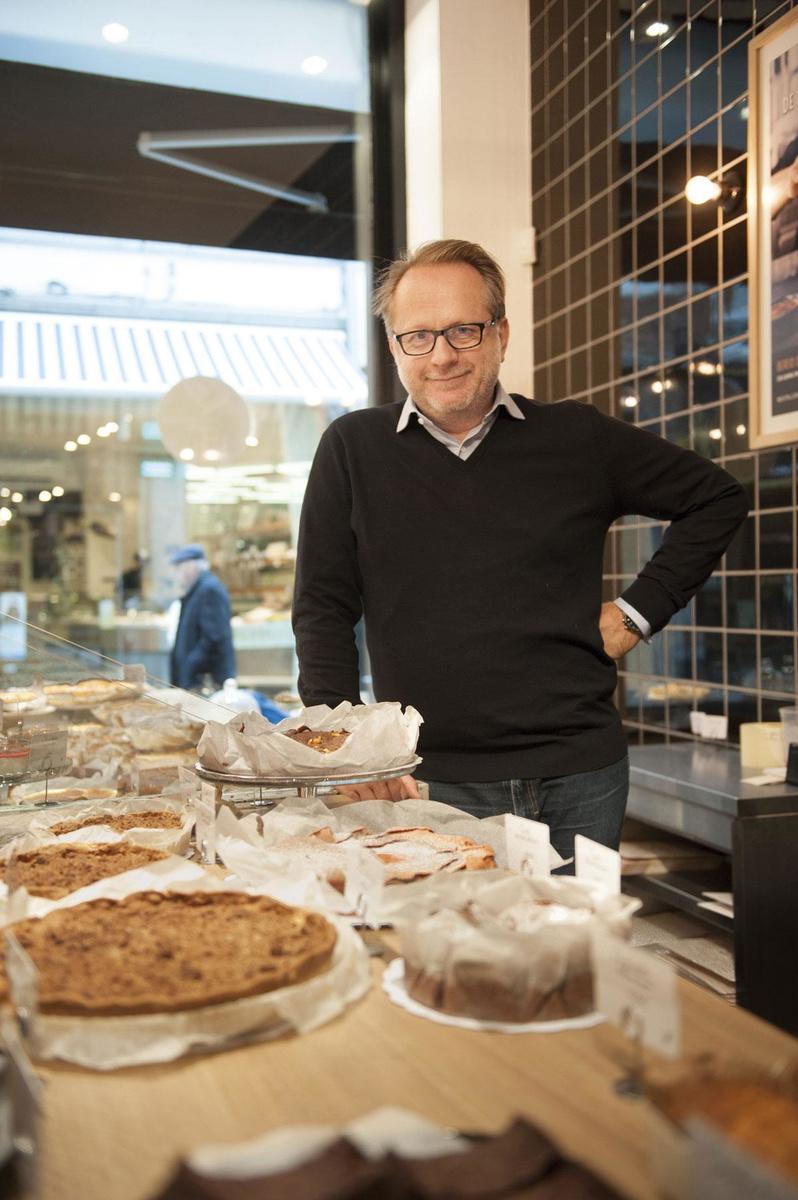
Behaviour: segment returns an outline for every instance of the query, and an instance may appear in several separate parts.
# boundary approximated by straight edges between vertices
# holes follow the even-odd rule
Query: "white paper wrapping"
[[[169,1061],[193,1051],[216,1049],[243,1041],[266,1039],[290,1032],[305,1033],[334,1018],[368,991],[371,981],[368,953],[360,937],[348,925],[327,913],[326,917],[336,926],[337,940],[329,969],[305,982],[260,995],[182,1012],[118,1017],[89,1017],[38,1015],[35,1024],[35,1056],[40,1059],[59,1059],[93,1069],[104,1070]],[[251,894],[272,894],[264,890],[246,889],[232,881],[219,881],[194,864],[184,862],[170,874],[160,874],[157,890],[175,892],[247,891]],[[113,898],[154,887],[151,877],[158,876],[156,866],[109,879],[82,890],[82,899],[104,896]],[[78,891],[62,901],[49,902],[52,908],[77,903]]]
[[[237,1145],[209,1145],[194,1150],[186,1159],[193,1171],[215,1178],[250,1179],[290,1171],[319,1156],[336,1140],[344,1136],[367,1158],[377,1160],[389,1153],[413,1159],[431,1158],[464,1152],[471,1148],[469,1142],[451,1131],[435,1125],[411,1111],[396,1107],[383,1107],[363,1116],[342,1127],[315,1125],[290,1126],[272,1131],[254,1140]]]
[[[189,849],[194,823],[194,814],[181,797],[164,795],[90,802],[83,805],[75,804],[66,809],[47,809],[32,814],[27,834],[41,842],[63,842],[92,843],[128,841],[172,854],[185,855]],[[180,828],[139,828],[119,832],[104,823],[104,816],[115,816],[167,810],[181,816]],[[54,835],[51,829],[60,823],[86,817],[97,818],[92,824],[66,834]],[[5,847],[4,856],[13,848]]]
[[[277,776],[317,775],[324,777],[393,769],[413,762],[422,717],[410,706],[403,712],[400,704],[392,702],[357,706],[344,702],[333,709],[325,705],[314,706],[275,725],[256,713],[239,714],[226,723],[208,722],[198,745],[198,757],[203,766],[212,771],[272,777]],[[304,725],[319,731],[346,729],[350,735],[336,751],[324,754],[281,735]]]
[[[433,801],[409,800],[395,802],[368,800],[328,810],[321,800],[292,797],[264,814],[252,813],[239,819],[227,808],[220,809],[217,819],[217,851],[223,863],[245,882],[259,886],[281,887],[298,875],[315,877],[299,848],[289,845],[289,839],[307,837],[326,826],[337,836],[344,836],[356,829],[365,828],[374,833],[382,833],[392,828],[429,828],[448,835],[464,836],[492,847],[498,868],[506,866],[506,836],[503,815],[479,820],[454,807]],[[340,892],[320,878],[314,903],[338,913],[349,913],[350,906]],[[386,924],[392,920],[380,904],[378,911],[370,914],[374,922]],[[390,897],[410,885],[390,885],[385,893],[390,911]],[[552,848],[550,853],[552,867],[563,861]],[[493,872],[479,871],[466,874],[487,877]]]

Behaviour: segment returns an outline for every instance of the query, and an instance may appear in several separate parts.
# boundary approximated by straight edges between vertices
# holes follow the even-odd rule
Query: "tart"
[[[257,995],[302,982],[324,971],[330,964],[337,937],[334,927],[322,915],[282,904],[271,897],[229,892],[180,894],[140,892],[119,901],[103,899],[53,911],[42,918],[22,921],[9,927],[37,967],[39,1008],[43,1013],[89,1017],[130,1015],[184,1011]],[[0,973],[0,1002],[7,997],[7,980]]]
[[[323,754],[328,754],[338,749],[349,736],[349,731],[344,729],[324,731],[314,730],[304,725],[293,730],[287,731],[283,735]]]
[[[119,814],[101,813],[87,814],[72,820],[63,821],[50,827],[49,832],[55,836],[61,836],[89,826],[101,825],[120,833],[136,829],[180,829],[182,824],[182,818],[180,814],[170,810],[158,810]]]
[[[99,880],[160,861],[168,857],[165,852],[126,842],[93,845],[73,844],[48,845],[17,854],[0,866],[0,878],[10,887],[25,887],[30,894],[50,899],[58,899]]]

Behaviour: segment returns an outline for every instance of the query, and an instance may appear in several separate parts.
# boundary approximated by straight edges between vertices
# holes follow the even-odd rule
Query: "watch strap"
[[[629,631],[641,638],[643,637],[643,633],[629,614],[624,611],[622,613],[622,622],[624,627]]]

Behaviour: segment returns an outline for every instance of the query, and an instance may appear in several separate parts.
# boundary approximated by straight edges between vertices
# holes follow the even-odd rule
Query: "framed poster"
[[[798,9],[792,11],[749,43],[748,221],[750,345],[749,408],[750,444],[755,448],[798,442]]]

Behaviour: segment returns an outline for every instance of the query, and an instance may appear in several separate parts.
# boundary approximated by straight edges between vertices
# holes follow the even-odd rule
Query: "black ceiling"
[[[0,87],[6,119],[0,122],[0,225],[45,230],[350,258],[354,258],[353,144],[196,150],[190,153],[263,179],[325,194],[331,211],[325,214],[141,157],[135,145],[141,132],[322,126],[353,127],[353,116],[338,111],[137,82],[4,61],[0,63]]]

